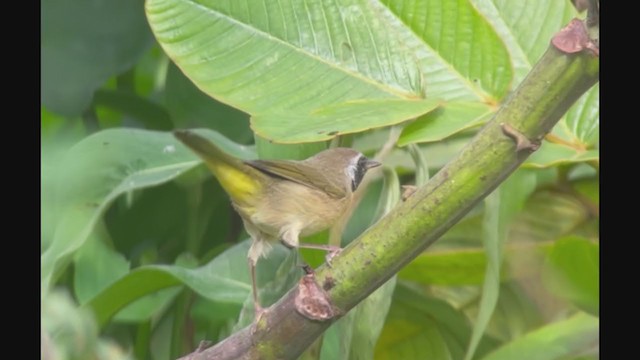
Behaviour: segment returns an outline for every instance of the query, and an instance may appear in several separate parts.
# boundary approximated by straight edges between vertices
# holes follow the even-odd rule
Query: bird
[[[248,261],[252,284],[252,292],[256,319],[265,311],[260,305],[257,287],[255,270],[258,259],[267,256],[273,245],[279,242],[289,248],[309,248],[326,250],[334,254],[339,252],[339,247],[328,245],[299,243],[299,238],[309,236],[329,228],[343,216],[352,203],[353,194],[361,183],[366,173],[371,169],[380,166],[380,162],[369,159],[355,149],[340,147],[330,148],[304,160],[242,160],[223,151],[209,140],[190,130],[174,130],[174,136],[201,158],[229,196],[233,207],[241,217],[245,228],[252,240],[248,253]]]

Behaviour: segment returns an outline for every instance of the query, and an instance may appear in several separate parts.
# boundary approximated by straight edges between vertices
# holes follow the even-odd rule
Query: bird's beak
[[[383,165],[379,162],[374,160],[370,160],[368,159],[365,166],[367,170]]]

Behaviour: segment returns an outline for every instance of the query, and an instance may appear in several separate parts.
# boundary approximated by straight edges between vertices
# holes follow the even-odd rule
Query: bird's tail
[[[243,208],[252,207],[261,189],[261,183],[257,177],[264,176],[243,162],[243,161],[228,154],[223,151],[209,140],[189,130],[177,130],[173,132],[174,136],[198,155],[205,163],[217,179],[223,188],[229,195],[236,204]]]

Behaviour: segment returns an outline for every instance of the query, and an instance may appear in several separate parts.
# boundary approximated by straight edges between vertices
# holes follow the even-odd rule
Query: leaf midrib
[[[202,10],[212,15],[237,25],[264,38],[268,39],[294,51],[329,67],[335,69],[367,84],[371,85],[384,93],[395,96],[402,99],[406,98],[413,99],[417,96],[422,99],[422,94],[407,91],[400,92],[400,89],[381,82],[373,78],[367,77],[359,72],[355,72],[349,68],[337,66],[338,64],[330,62],[323,58],[300,47],[297,47],[265,31],[242,22],[225,13],[207,7],[202,4],[197,3],[191,0],[175,0],[184,2],[189,6],[193,6]],[[349,38],[344,22],[341,21],[342,26],[345,27],[345,32]],[[332,50],[334,56],[335,54]]]

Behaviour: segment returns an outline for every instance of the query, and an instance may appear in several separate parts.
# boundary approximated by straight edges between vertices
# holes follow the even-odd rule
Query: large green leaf
[[[51,282],[67,264],[69,258],[86,240],[91,233],[96,222],[114,199],[123,194],[129,194],[136,190],[170,181],[186,171],[198,165],[201,161],[169,133],[126,129],[104,130],[83,140],[70,149],[59,165],[59,174],[55,190],[54,209],[60,212],[60,219],[54,231],[54,237],[51,245],[41,257],[41,279],[43,288],[48,288]],[[239,147],[217,133],[209,130],[201,133],[234,155],[247,158],[252,156],[247,150]]]
[[[252,134],[249,128],[249,118],[247,114],[215,100],[198,89],[175,65],[171,63],[167,72],[164,96],[165,103],[176,128],[208,127],[214,129],[233,141],[244,144],[251,140]]]
[[[419,51],[426,51],[425,46],[382,5],[364,0],[346,0],[308,3],[294,0],[282,2],[263,1],[250,6],[231,1],[189,0],[151,0],[146,3],[147,16],[153,32],[167,54],[194,83],[205,93],[252,115],[252,128],[263,137],[284,142],[316,141],[373,127],[389,125],[427,112],[433,108],[432,101],[420,106],[425,94],[425,69],[434,70],[423,65]],[[337,115],[343,119],[357,117],[345,124],[330,122]],[[412,110],[399,113],[403,103]],[[323,109],[338,105],[338,114],[332,109]]]
[[[121,254],[108,247],[104,242],[109,239],[103,226],[98,225],[96,229],[81,248],[74,255],[74,279],[73,283],[76,297],[82,306],[109,286],[129,273],[129,264]],[[122,310],[118,315],[117,321],[138,322],[150,319],[160,309],[166,306],[177,294],[179,289],[174,288],[157,291],[139,299]]]
[[[500,291],[500,296],[494,312],[486,330],[487,335],[493,336],[503,342],[510,342],[528,332],[545,324],[544,311],[536,301],[537,299],[531,299],[531,289],[525,289],[521,281],[512,281],[501,284]],[[473,313],[474,307],[465,309],[467,314]],[[534,275],[536,279],[539,272],[539,267]],[[531,281],[532,277],[524,278]]]
[[[528,165],[543,167],[553,165],[588,161],[595,164],[599,163],[599,84],[597,84],[586,93],[570,108],[566,115],[547,137],[548,143],[528,161]]]
[[[486,252],[480,248],[464,248],[433,251],[429,251],[422,254],[399,272],[400,279],[409,280],[426,285],[447,285],[451,286],[470,285],[479,285],[484,281],[487,264]],[[505,263],[500,272],[500,277],[502,281],[530,273],[512,263],[511,258],[516,259],[535,254],[541,256],[551,248],[551,243],[540,243],[539,244],[506,246],[505,251]]]
[[[462,81],[464,92],[475,96],[475,100],[481,100],[488,103],[497,103],[507,92],[511,84],[513,72],[506,47],[489,23],[471,4],[468,0],[451,1],[447,0],[384,0],[383,2],[407,26],[415,33],[426,46],[426,54],[420,54],[424,68],[430,68],[428,61],[433,57],[450,69],[443,74],[427,72],[427,95],[440,97],[450,100],[460,98],[449,95],[455,83],[446,77],[455,76]],[[464,98],[469,99],[468,94]]]
[[[551,241],[571,233],[581,224],[588,220],[589,214],[582,201],[578,197],[558,191],[548,190],[539,190],[530,199],[521,213],[517,215],[517,220],[511,230],[510,235],[513,239],[519,242],[530,242]]]
[[[599,151],[594,149],[590,150],[579,150],[572,146],[567,146],[563,144],[554,143],[545,141],[540,149],[531,155],[524,165],[525,167],[540,168],[546,168],[566,164],[588,162],[599,162]]]
[[[364,360],[373,358],[374,348],[385,322],[396,283],[396,277],[393,277],[364,300],[355,308],[328,329],[324,334],[320,359],[324,360],[339,359]]]
[[[210,192],[205,190],[215,190],[215,186],[210,186],[215,180],[200,182],[191,187],[181,188],[177,181],[164,184],[136,192],[133,197],[125,196],[118,198],[104,215],[105,223],[111,236],[114,248],[128,258],[134,267],[143,264],[172,261],[185,249],[193,254],[199,254],[199,250],[190,248],[190,236],[201,236],[201,230],[192,235],[188,226],[195,222],[201,223],[206,220],[200,218],[200,212],[204,215],[208,213],[204,205],[210,205],[219,209],[224,210],[229,201],[221,196],[211,197]],[[202,198],[202,206],[188,206],[188,199],[192,191],[203,189],[198,193]],[[185,178],[203,178],[209,173],[204,169],[199,169],[180,178],[180,182],[186,182]],[[218,211],[217,215],[222,223],[226,219],[227,211]],[[178,247],[172,246],[167,250],[167,245],[179,239],[182,245]],[[223,226],[219,231],[220,236],[225,236],[227,232]],[[207,222],[211,224],[210,217]]]
[[[380,340],[377,345],[375,355],[375,360],[394,359],[400,358],[409,360],[430,358],[428,359],[454,359],[440,330],[435,321],[422,315],[418,315],[408,310],[392,307],[390,311],[389,318],[383,330]]]
[[[581,97],[573,107],[568,111],[565,122],[562,124],[566,127],[566,131],[578,138],[576,140],[585,145],[586,148],[598,148],[599,136],[599,82],[591,90]]]
[[[233,333],[232,326],[233,322],[241,310],[242,306],[241,304],[221,302],[211,301],[203,297],[197,297],[193,302],[191,309],[191,317],[195,323],[196,331],[204,333],[203,338],[215,340],[216,339],[224,339]]]
[[[599,163],[599,84],[597,84],[584,95],[569,109],[566,115],[553,130],[541,148],[528,159],[525,166],[541,168],[573,163],[588,162]]]
[[[438,50],[441,57],[454,56],[455,61],[450,65],[468,80],[473,78],[455,63],[461,58],[469,65],[477,61],[486,66],[482,73],[494,74],[486,68],[498,65],[489,61],[483,63],[482,56],[486,51],[469,59],[453,51],[461,46],[454,41],[459,39],[467,48],[487,46],[497,39],[501,44],[493,49],[506,48],[514,70],[509,90],[513,90],[524,78],[549,45],[550,38],[578,14],[569,0],[558,1],[546,0],[519,2],[504,0],[469,0],[473,7],[466,1],[437,1],[429,0],[399,1],[386,0],[393,11],[431,46]],[[599,89],[597,85],[580,99],[554,129],[553,134],[563,140],[543,146],[526,164],[535,167],[546,167],[575,162],[593,161],[598,159],[599,119]],[[471,111],[466,114],[451,103],[434,112],[429,113],[407,127],[401,137],[400,144],[436,141],[464,130],[489,117],[477,118]],[[475,37],[473,41],[465,40],[463,35],[444,37],[459,26],[466,30],[478,24],[491,29],[485,36]],[[457,15],[467,12],[473,16],[454,16],[457,12],[446,7],[459,8]],[[449,113],[451,105],[457,111]],[[431,84],[432,78],[427,77],[427,84]],[[446,95],[436,95],[447,100]],[[492,109],[487,115],[493,114]]]
[[[544,0],[517,2],[506,0],[471,0],[481,13],[485,14],[508,48],[515,70],[515,84],[519,83],[527,74],[549,45],[550,39],[573,18],[578,15],[573,4],[568,0]],[[546,144],[528,160],[528,164],[538,167],[547,167],[572,162],[592,161],[599,158],[597,147],[599,136],[599,87],[597,84],[577,101],[552,132],[565,140],[566,144]]]
[[[543,278],[552,293],[573,302],[578,307],[596,316],[599,316],[599,244],[574,236],[561,239],[557,242],[548,256],[546,265],[543,271]]]
[[[144,17],[142,0],[96,0],[92,1],[78,0],[49,0],[41,2],[41,94],[43,103],[52,111],[71,117],[80,115],[90,104],[94,91],[98,88],[110,77],[131,68],[153,41]]]
[[[140,122],[146,128],[150,130],[170,130],[172,127],[170,116],[165,109],[154,102],[146,98],[127,90],[111,90],[101,89],[95,92],[94,101],[96,106],[102,106],[129,116]]]
[[[275,143],[263,138],[256,134],[254,136],[256,151],[261,159],[280,159],[303,160],[316,154],[328,148],[329,142],[323,142],[306,143],[296,144],[287,144]]]
[[[365,360],[373,358],[374,351],[374,347],[380,335],[388,312],[390,307],[393,292],[396,285],[396,278],[395,276],[379,288],[360,304],[357,306],[355,314],[355,321],[351,343],[349,359],[356,360]]]
[[[106,287],[128,273],[129,269],[129,263],[123,256],[107,246],[104,238],[108,237],[103,226],[96,226],[98,227],[74,255],[74,279],[73,283],[76,297],[81,305],[85,303]]]
[[[252,128],[258,134],[266,138],[275,138],[280,142],[291,143],[327,140],[337,136],[367,130],[373,128],[397,124],[411,118],[415,118],[436,109],[440,104],[440,100],[411,100],[389,99],[369,99],[365,100],[357,100],[331,105],[317,109],[304,117],[305,124],[301,124],[299,114],[291,113],[274,113],[260,114],[252,117]]]
[[[41,252],[48,248],[53,240],[53,234],[60,215],[56,208],[56,189],[57,183],[56,178],[60,175],[59,166],[68,149],[84,137],[84,128],[80,119],[66,119],[49,111],[43,106],[41,109],[41,148],[40,152],[41,160],[40,166],[41,212]]]
[[[516,2],[505,0],[470,0],[473,4],[486,18],[498,34],[508,49],[515,71],[514,86],[522,81],[533,65],[541,56],[546,49],[553,35],[578,14],[569,0],[541,0],[522,2]]]
[[[488,104],[498,104],[513,86],[514,71],[506,46],[491,24],[489,19],[481,13],[467,0],[452,1],[414,0],[385,0],[384,2],[426,45],[428,49],[423,65],[427,68],[437,69],[428,63],[431,57],[437,58],[436,62],[446,65],[446,69],[427,73],[427,94],[449,100],[471,100],[476,102],[450,102],[436,112],[429,113],[405,129],[399,142],[402,146],[408,143],[437,141],[485,121],[496,109]],[[453,95],[450,90],[464,88],[466,96],[462,97],[458,94]],[[447,78],[451,76],[463,81],[461,86],[454,86],[458,83]]]
[[[541,190],[535,192],[527,201],[523,209],[516,216],[509,229],[509,238],[513,240],[506,244],[504,250],[504,261],[500,273],[502,281],[536,275],[541,271],[540,262],[553,246],[553,240],[571,233],[589,220],[589,212],[581,199],[567,193],[551,190]],[[400,279],[408,280],[425,285],[445,285],[452,286],[481,284],[484,280],[487,263],[487,255],[481,247],[481,216],[468,216],[453,227],[430,249],[421,254],[399,272]],[[583,184],[580,188],[590,188],[590,193],[594,192],[592,188],[597,185],[590,181]]]
[[[500,273],[503,260],[504,246],[507,239],[508,230],[515,215],[521,210],[529,196],[535,188],[536,178],[532,172],[522,170],[515,173],[494,192],[488,196],[485,202],[485,218],[483,223],[484,239],[484,245],[487,256],[487,263],[479,311],[474,327],[470,343],[465,356],[466,360],[472,359],[476,349],[493,313],[498,300],[500,285]]]
[[[447,104],[407,125],[403,130],[397,145],[403,146],[411,143],[422,142],[434,142],[442,140],[461,131],[478,125],[489,119],[494,112],[493,108],[482,103],[476,102],[454,102]]]
[[[553,35],[578,14],[570,0],[557,1],[553,0],[542,0],[522,2],[515,2],[507,0],[470,0],[477,5],[480,11],[487,10],[488,13],[490,7],[497,11],[497,16],[489,16],[489,21],[493,22],[496,29],[505,43],[510,52],[514,53],[519,52],[524,53],[530,65],[536,62],[546,50]],[[504,29],[503,24],[509,28]]]
[[[173,304],[176,298],[181,293],[181,288],[177,287],[170,287],[150,293],[134,301],[126,306],[115,315],[112,322],[127,323],[132,323],[139,324],[139,326],[144,326],[143,322],[147,321],[151,321]]]
[[[41,359],[100,359],[123,360],[132,360],[133,358],[129,352],[122,349],[121,345],[111,340],[100,338],[95,321],[91,313],[85,309],[79,309],[66,291],[58,289],[46,294],[46,301],[41,302]]]
[[[375,359],[423,359],[427,358],[440,359],[461,359],[468,343],[471,332],[469,323],[462,312],[458,311],[445,301],[435,298],[426,296],[399,283],[396,289],[388,317],[375,350]],[[495,340],[484,336],[478,348],[478,352],[483,354],[495,347]]]
[[[145,296],[166,288],[181,285],[185,285],[208,300],[225,303],[242,304],[251,300],[251,283],[247,263],[247,255],[250,241],[245,241],[226,251],[204,266],[192,269],[176,265],[154,265],[141,267],[129,273],[98,294],[88,302],[87,306],[95,312],[99,324],[103,325],[114,315],[126,305]],[[268,300],[273,301],[275,297],[271,294],[272,290],[270,280],[277,277],[276,271],[290,254],[289,250],[277,245],[267,259],[258,262],[258,282],[264,290],[263,295],[267,295]],[[262,304],[269,305],[268,301]]]
[[[584,353],[586,349],[597,349],[599,338],[599,319],[582,313],[565,320],[556,322],[533,331],[514,341],[508,343],[486,356],[481,360],[509,360],[513,359],[526,360],[549,360],[571,358]]]

